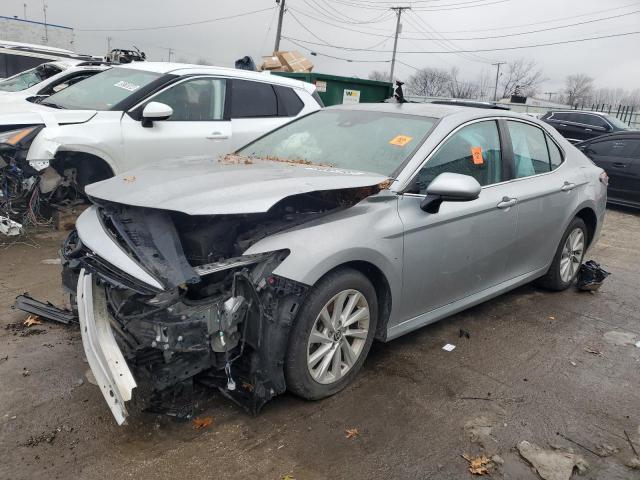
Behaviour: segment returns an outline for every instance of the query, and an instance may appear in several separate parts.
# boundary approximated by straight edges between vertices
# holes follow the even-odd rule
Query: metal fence
[[[575,107],[561,106],[544,106],[528,105],[508,102],[504,103],[499,104],[508,106],[512,110],[517,112],[531,114],[536,116],[540,116],[551,110],[556,111],[560,111],[565,110],[570,111],[574,110],[589,111],[599,111],[614,116],[628,125],[632,128],[640,129],[640,110],[638,107],[619,105],[618,106],[605,104],[594,105],[576,105]],[[462,101],[466,99],[455,99],[444,97],[431,97],[408,95],[405,97],[411,101],[428,103],[434,100],[455,100]]]

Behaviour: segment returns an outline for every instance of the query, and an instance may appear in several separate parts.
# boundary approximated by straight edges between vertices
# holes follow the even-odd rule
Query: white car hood
[[[252,160],[246,165],[242,159],[237,163],[208,159],[183,160],[145,166],[88,186],[85,191],[90,197],[128,205],[177,211],[192,215],[240,214],[265,212],[282,199],[293,195],[318,191],[374,186],[387,181],[387,177],[378,174],[330,167],[263,160]]]
[[[25,125],[44,124],[48,127],[55,127],[61,124],[78,123],[82,123],[88,121],[96,114],[96,110],[59,110],[31,103],[21,99],[14,102],[0,103],[0,126],[5,125]]]

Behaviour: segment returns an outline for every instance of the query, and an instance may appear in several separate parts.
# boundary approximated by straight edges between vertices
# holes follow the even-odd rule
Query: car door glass
[[[276,92],[278,103],[277,109],[278,111],[278,116],[295,116],[304,108],[304,104],[300,98],[292,88],[277,86],[273,86]]]
[[[494,184],[502,181],[502,162],[500,142],[496,121],[482,121],[464,127],[449,138],[427,162],[418,173],[417,181],[420,194],[425,194],[427,187],[435,177],[442,173],[447,172],[462,174],[472,176],[483,186]]]
[[[584,117],[586,117],[585,122],[588,125],[604,128],[608,125],[606,121],[600,117],[596,115],[591,115],[585,114]]]
[[[623,157],[632,158],[640,141],[621,139],[623,140],[607,140],[593,143],[588,146],[588,153],[592,155],[618,157]]]
[[[506,121],[511,139],[514,157],[515,174],[515,178],[521,178],[551,171],[549,156],[544,132],[540,128],[526,123],[514,121]]]
[[[225,80],[213,78],[198,78],[182,82],[162,92],[151,99],[151,101],[163,103],[173,108],[173,113],[167,121],[209,121],[222,120],[224,115]]]
[[[547,135],[545,135],[549,153],[551,168],[551,170],[554,170],[560,166],[563,161],[563,156],[561,151],[552,139]]]
[[[274,89],[271,84],[242,80],[232,80],[232,94],[231,119],[244,118],[269,117],[274,117],[278,116],[278,103]]]

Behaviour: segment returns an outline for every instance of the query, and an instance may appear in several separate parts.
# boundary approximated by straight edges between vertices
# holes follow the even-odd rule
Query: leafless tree
[[[449,82],[448,86],[449,96],[452,98],[459,98],[470,99],[477,98],[478,94],[478,85],[473,82],[459,79],[459,71],[457,67],[452,67],[449,72]]]
[[[434,68],[424,68],[417,71],[414,75],[410,76],[407,82],[407,92],[414,95],[427,96],[446,96],[449,92],[449,86],[451,78],[450,73],[445,70]]]
[[[587,102],[592,99],[594,79],[586,74],[576,74],[567,76],[566,81],[565,92],[567,96],[566,102],[570,105],[573,105],[578,102]]]
[[[373,71],[369,73],[368,77],[370,80],[383,81],[389,81],[389,74],[388,72],[378,71]]]
[[[534,60],[527,60],[522,58],[507,63],[499,83],[502,89],[502,98],[507,98],[516,93],[520,95],[531,96],[535,94],[541,83],[545,80],[541,69]]]
[[[480,74],[478,78],[477,85],[477,98],[484,101],[493,99],[493,93],[494,85],[493,81],[494,77],[490,74],[488,70],[483,69]]]

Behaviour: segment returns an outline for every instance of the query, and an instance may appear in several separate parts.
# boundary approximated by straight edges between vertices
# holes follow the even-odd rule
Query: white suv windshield
[[[255,141],[237,152],[241,155],[279,161],[307,162],[389,175],[393,174],[402,164],[420,145],[436,121],[434,118],[376,111],[347,110],[331,109],[314,113],[284,126]]]
[[[51,65],[41,65],[33,69],[23,72],[0,82],[0,91],[11,92],[15,92],[22,91],[35,85],[61,72],[61,68]]]
[[[100,73],[67,88],[51,96],[41,104],[64,109],[109,110],[141,88],[146,86],[163,75],[159,73],[121,68],[114,68]]]

